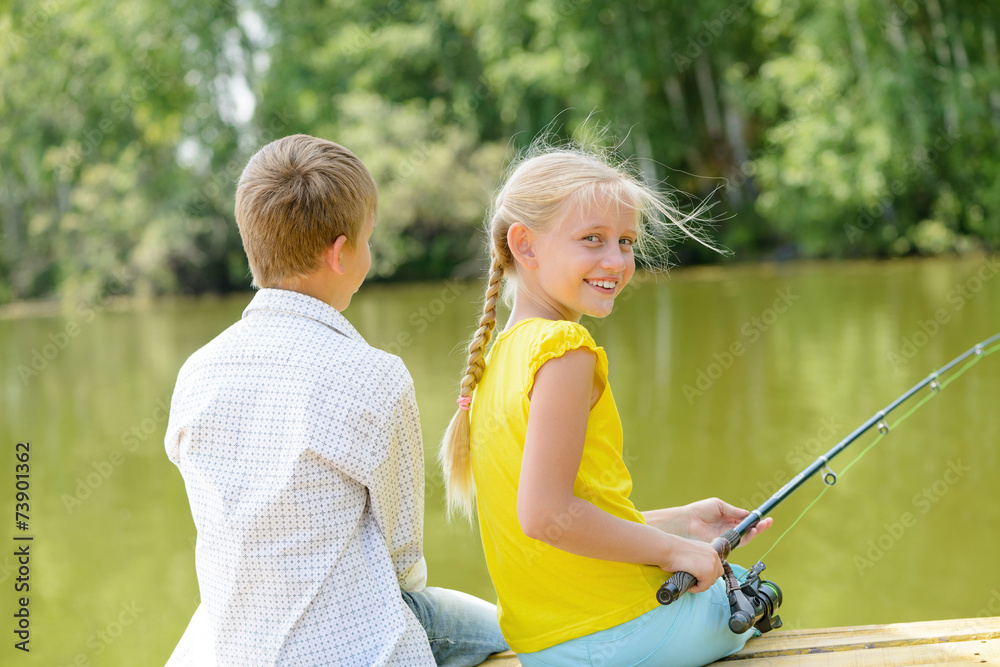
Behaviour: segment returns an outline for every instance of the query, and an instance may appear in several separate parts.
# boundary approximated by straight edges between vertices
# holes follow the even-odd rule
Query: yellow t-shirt
[[[514,652],[532,652],[626,622],[656,607],[655,591],[670,575],[657,567],[599,560],[572,554],[525,536],[517,518],[516,501],[530,402],[529,395],[536,371],[547,361],[579,347],[589,348],[597,354],[595,377],[604,390],[589,414],[582,460],[574,486],[575,495],[618,517],[644,524],[644,519],[629,500],[632,482],[622,459],[622,430],[619,415],[607,380],[608,364],[606,355],[582,325],[568,321],[531,318],[497,335],[487,358],[486,368],[474,394],[471,411],[472,464],[476,487],[477,510],[487,565],[498,595],[498,613],[501,630]]]

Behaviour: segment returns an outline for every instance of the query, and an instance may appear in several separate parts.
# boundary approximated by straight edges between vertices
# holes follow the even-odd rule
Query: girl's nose
[[[619,272],[623,271],[627,262],[625,255],[627,251],[623,251],[617,243],[610,247],[608,251],[604,253],[600,266],[605,269],[610,271]]]

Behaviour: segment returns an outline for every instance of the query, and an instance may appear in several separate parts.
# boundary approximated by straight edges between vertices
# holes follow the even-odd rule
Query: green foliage
[[[772,2],[760,2],[762,47],[785,51],[769,57],[746,87],[760,116],[769,120],[762,142],[769,151],[754,162],[762,193],[755,203],[758,211],[810,256],[875,254],[938,253],[967,249],[982,241],[995,245],[1000,233],[995,201],[997,160],[983,157],[983,145],[995,145],[1000,125],[1000,100],[997,96],[996,22],[988,3],[925,2],[829,3],[802,0],[793,21]]]
[[[15,0],[0,15],[0,138],[0,301],[55,295],[87,299],[112,283],[138,293],[226,291],[250,285],[232,210],[234,184],[248,157],[263,143],[297,131],[323,136],[350,146],[368,164],[380,186],[379,228],[374,238],[375,277],[408,278],[467,271],[480,253],[478,231],[488,199],[508,158],[550,124],[566,135],[577,134],[588,115],[609,126],[648,177],[702,197],[718,191],[732,217],[720,224],[717,237],[741,258],[800,256],[818,257],[935,254],[996,247],[1000,234],[1000,91],[996,9],[987,0],[846,0],[840,4],[813,0],[640,0],[634,4],[586,0],[350,0],[343,2],[230,0],[140,3],[135,0]],[[697,248],[680,248],[683,261],[717,261]]]

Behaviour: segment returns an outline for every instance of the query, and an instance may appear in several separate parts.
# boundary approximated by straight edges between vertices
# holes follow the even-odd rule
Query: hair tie
[[[471,408],[471,396],[460,396],[456,401],[458,405],[461,410],[469,411]]]

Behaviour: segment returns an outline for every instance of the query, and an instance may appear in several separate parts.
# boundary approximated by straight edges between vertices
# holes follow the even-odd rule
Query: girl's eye
[[[590,234],[592,235],[585,236],[583,240],[587,241],[596,242],[600,242],[600,239],[601,240],[599,236],[595,234]]]
[[[626,237],[620,239],[619,243],[626,246],[631,247],[634,245],[635,240],[631,238]]]

